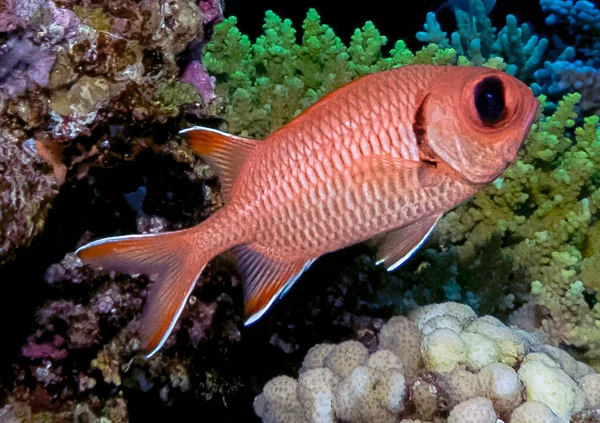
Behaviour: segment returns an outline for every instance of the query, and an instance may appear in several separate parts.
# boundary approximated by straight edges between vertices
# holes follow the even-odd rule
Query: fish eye
[[[475,107],[478,114],[483,123],[487,125],[493,125],[498,123],[504,117],[505,111],[505,102],[504,87],[501,81],[495,77],[488,77],[479,82],[475,88]]]

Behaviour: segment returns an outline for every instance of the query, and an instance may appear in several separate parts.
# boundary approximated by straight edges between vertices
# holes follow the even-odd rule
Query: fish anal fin
[[[424,217],[414,222],[380,235],[372,240],[371,244],[377,248],[377,264],[384,264],[388,271],[393,271],[409,259],[427,240],[441,217],[438,213]]]
[[[238,271],[243,279],[245,311],[245,325],[249,325],[260,319],[277,299],[282,297],[292,286],[306,269],[312,264],[314,260],[304,260],[293,263],[282,263],[269,258],[245,245],[234,247],[233,251]]]
[[[141,349],[149,358],[160,349],[172,331],[195,285],[197,279],[207,263],[212,258],[210,251],[199,253],[186,244],[186,234],[180,231],[155,234],[136,235],[108,238],[92,242],[78,249],[76,254],[85,264],[123,273],[136,274],[157,275],[156,280],[151,284],[140,321],[139,335],[141,343]]]
[[[237,179],[243,165],[247,157],[259,143],[255,140],[233,135],[215,129],[196,126],[180,131],[180,133],[195,152],[199,154],[216,172],[221,184],[221,191],[225,202],[229,202],[231,198],[233,187]]]

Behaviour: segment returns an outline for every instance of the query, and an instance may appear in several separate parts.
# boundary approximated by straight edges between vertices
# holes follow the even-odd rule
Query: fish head
[[[438,79],[434,77],[419,110],[422,133],[420,147],[437,161],[442,161],[472,184],[484,184],[495,180],[509,165],[515,161],[519,150],[529,133],[539,107],[539,102],[527,85],[506,73],[486,67],[443,67]]]

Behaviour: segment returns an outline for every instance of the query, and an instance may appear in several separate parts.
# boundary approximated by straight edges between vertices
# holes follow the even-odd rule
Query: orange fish
[[[92,242],[78,250],[77,254],[84,263],[129,274],[158,274],[152,286],[141,319],[140,338],[148,358],[159,350],[171,331],[206,264],[217,255],[233,250],[244,287],[246,325],[257,321],[319,256],[370,239],[377,247],[377,261],[391,271],[407,260],[425,241],[443,215],[498,177],[515,158],[532,125],[539,103],[525,84],[502,72],[484,67],[448,67],[413,65],[380,72],[358,79],[324,97],[285,126],[261,141],[231,135],[214,129],[195,127],[180,131],[194,149],[215,169],[220,180],[225,206],[195,227],[174,232],[113,237]]]

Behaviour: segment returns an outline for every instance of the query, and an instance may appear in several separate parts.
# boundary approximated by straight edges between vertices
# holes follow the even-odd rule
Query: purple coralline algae
[[[211,101],[215,96],[214,90],[215,88],[216,78],[208,74],[206,70],[200,61],[193,61],[186,69],[182,78],[182,80],[195,86],[200,92],[205,101]]]

